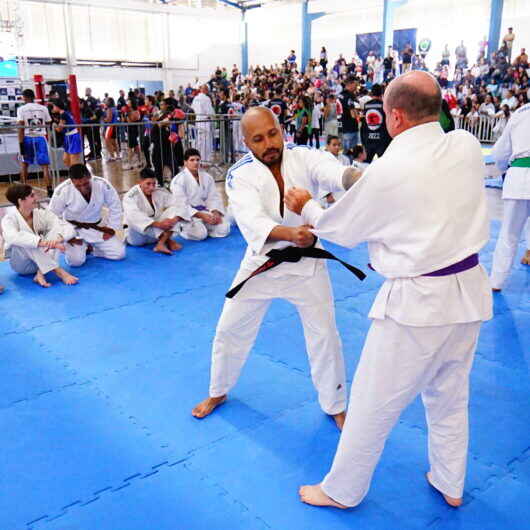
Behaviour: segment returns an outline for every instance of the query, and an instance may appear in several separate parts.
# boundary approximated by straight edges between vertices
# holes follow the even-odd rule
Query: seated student
[[[94,256],[114,260],[124,259],[126,252],[124,242],[116,236],[116,231],[122,229],[122,207],[117,192],[107,180],[96,176],[92,177],[87,167],[82,164],[75,164],[69,170],[70,178],[55,188],[49,207],[51,211],[61,218],[69,222],[76,230],[76,235],[67,241],[65,255],[67,263],[72,266],[80,266],[85,263],[87,251],[93,251]],[[107,225],[102,225],[102,209],[104,205],[108,210]]]
[[[170,255],[175,251],[180,250],[182,246],[171,239],[176,234],[180,234],[182,222],[187,216],[185,207],[180,211],[174,206],[171,194],[164,188],[157,188],[157,181],[155,171],[145,168],[140,171],[140,182],[126,193],[123,199],[123,204],[125,223],[128,227],[126,239],[130,245],[139,246],[155,243],[154,251]]]
[[[327,135],[325,152],[329,154],[330,157],[339,161],[344,166],[350,166],[350,161],[348,157],[340,152],[342,148],[341,141],[338,136],[332,135]],[[337,201],[337,192],[335,195],[326,189],[319,189],[319,197],[321,197],[321,203],[322,207],[326,207]]]
[[[53,126],[57,133],[64,133],[64,141],[63,145],[64,149],[63,161],[66,166],[70,167],[75,164],[79,164],[80,162],[83,143],[79,131],[75,126],[75,122],[70,112],[66,111],[66,105],[61,99],[56,99],[52,101],[52,113],[58,116],[59,123]]]
[[[11,210],[3,217],[1,222],[5,246],[5,256],[9,259],[11,268],[20,275],[35,274],[33,281],[43,287],[51,287],[44,275],[52,271],[67,285],[75,285],[79,280],[60,267],[58,261],[58,252],[65,250],[64,241],[76,235],[72,226],[62,221],[53,213],[49,210],[38,208],[38,203],[31,186],[24,184],[11,184],[6,193],[6,197],[17,208]]]
[[[350,161],[347,156],[341,153],[342,146],[341,141],[338,136],[333,135],[329,135],[327,138],[325,151],[329,153],[336,159],[344,166],[350,166]]]
[[[230,223],[224,219],[224,208],[222,198],[216,187],[214,180],[209,174],[199,169],[201,157],[200,152],[195,149],[187,149],[184,155],[184,161],[185,169],[174,177],[171,182],[170,189],[173,195],[174,205],[181,209],[184,206],[188,208],[193,222],[182,226],[181,237],[192,240],[204,240],[207,236],[214,237],[226,237],[230,231]]]
[[[352,160],[351,166],[363,171],[370,165],[366,162],[367,156],[367,152],[363,145],[359,144],[352,148],[350,152]]]

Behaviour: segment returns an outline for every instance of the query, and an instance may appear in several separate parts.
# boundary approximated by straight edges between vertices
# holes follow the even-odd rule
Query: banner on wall
[[[379,56],[382,44],[383,32],[374,32],[370,33],[358,34],[356,36],[356,53],[365,63],[368,53],[371,51]]]
[[[356,54],[365,61],[367,56],[370,51],[373,51],[376,55],[380,55],[383,38],[383,32],[371,32],[373,33],[356,34]],[[401,52],[409,43],[413,50],[416,50],[416,40],[417,28],[409,28],[407,29],[394,30],[393,35],[393,48]]]

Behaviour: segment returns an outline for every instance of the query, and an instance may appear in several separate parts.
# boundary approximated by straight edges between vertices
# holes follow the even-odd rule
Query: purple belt
[[[456,263],[449,266],[433,272],[422,275],[424,276],[445,276],[459,273],[470,269],[478,265],[479,261],[478,254],[472,254],[466,258]]]
[[[192,208],[193,208],[198,211],[203,211],[207,210],[206,206],[202,205],[193,206],[192,204]]]
[[[424,274],[420,276],[438,277],[441,276],[445,276],[455,274],[471,269],[479,264],[479,259],[478,254],[472,254],[466,258],[456,263],[449,266],[430,273]],[[375,271],[370,263],[368,263],[369,268]]]

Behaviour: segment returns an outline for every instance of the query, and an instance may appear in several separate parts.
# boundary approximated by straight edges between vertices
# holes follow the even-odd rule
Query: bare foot
[[[429,473],[426,473],[426,478],[430,486],[442,495],[447,504],[455,508],[456,508],[462,505],[462,498],[454,498],[449,496],[445,494],[439,490],[432,484],[431,479],[431,472],[427,472]]]
[[[74,285],[78,283],[79,279],[61,268],[59,268],[54,271],[64,284],[69,285]]]
[[[175,241],[171,239],[168,239],[168,245],[170,250],[173,251],[177,251],[181,249],[182,249],[182,245]]]
[[[51,284],[47,282],[43,274],[39,271],[35,274],[35,275],[33,279],[34,282],[43,287],[47,288],[51,286]]]
[[[335,507],[341,509],[347,509],[348,507],[340,504],[336,502],[325,494],[322,490],[320,483],[315,485],[303,486],[299,489],[299,493],[301,501],[308,504],[315,506],[324,506]]]
[[[224,396],[214,398],[210,397],[206,399],[197,405],[192,411],[192,415],[197,418],[201,419],[207,416],[213,412],[216,408],[228,400],[226,394]]]
[[[345,422],[346,416],[346,411],[333,415],[332,416],[339,430],[342,431]]]
[[[522,258],[521,260],[521,264],[528,265],[530,265],[530,250],[527,250],[525,254]]]
[[[172,254],[171,250],[167,248],[164,244],[159,243],[153,248],[154,252],[162,253],[168,255],[172,255]]]

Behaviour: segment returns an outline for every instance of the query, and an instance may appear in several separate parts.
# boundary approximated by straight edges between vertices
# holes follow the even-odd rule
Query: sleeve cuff
[[[264,227],[262,231],[258,234],[255,240],[250,245],[254,253],[255,254],[259,254],[262,252],[263,248],[267,242],[268,237],[272,231],[278,224],[271,221],[269,225]]]
[[[324,211],[318,203],[318,202],[311,198],[304,206],[301,213],[302,219],[303,217],[304,224],[308,224],[315,227],[323,212]]]

